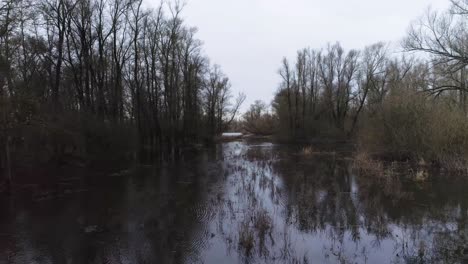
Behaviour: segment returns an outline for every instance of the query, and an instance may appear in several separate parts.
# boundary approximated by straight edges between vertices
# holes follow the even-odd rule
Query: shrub
[[[263,102],[258,100],[253,104],[251,105],[249,110],[243,115],[243,130],[247,132],[247,133],[251,133],[257,135],[272,135],[275,131],[277,126],[277,122],[276,117],[268,111],[268,106]]]
[[[435,99],[426,97],[423,93],[404,91],[398,91],[398,93],[389,95],[382,105],[380,110],[368,115],[363,121],[358,136],[358,144],[362,151],[382,154],[393,159],[408,159],[416,161],[423,160],[434,162],[446,168],[459,170],[465,169],[468,164],[468,124],[465,114],[458,106],[454,105],[446,98]]]

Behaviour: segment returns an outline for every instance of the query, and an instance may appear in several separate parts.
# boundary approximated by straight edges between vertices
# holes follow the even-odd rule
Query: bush
[[[434,162],[446,168],[459,170],[467,168],[468,162],[468,124],[465,114],[458,106],[454,105],[446,98],[435,99],[426,97],[423,93],[404,91],[398,91],[398,93],[389,95],[382,105],[380,110],[372,114],[368,113],[367,117],[362,120],[358,138],[359,148],[363,151],[382,154],[393,159],[410,159],[416,161],[424,160]]]
[[[281,141],[291,142],[293,141],[326,140],[341,140],[346,139],[346,132],[342,129],[338,128],[330,112],[329,107],[325,102],[320,101],[318,102],[315,110],[307,109],[304,117],[301,103],[297,111],[297,116],[295,115],[296,109],[294,105],[292,107],[290,116],[286,96],[280,92],[276,96],[273,102],[273,109],[277,119],[276,137]],[[293,124],[291,128],[291,120]]]
[[[74,111],[62,111],[59,116],[54,114],[46,107],[39,107],[35,101],[28,98],[19,98],[15,101],[15,108],[9,109],[9,124],[0,124],[0,128],[8,127],[7,131],[11,139],[10,148],[13,167],[33,167],[56,163],[60,164],[65,163],[82,166],[90,162],[113,161],[120,161],[129,159],[135,151],[134,131],[129,124],[119,124],[114,122],[98,120],[91,115],[81,114]],[[0,146],[3,150],[3,140],[0,140]],[[0,108],[0,115],[4,115]]]
[[[276,131],[277,123],[276,117],[268,111],[268,106],[263,102],[258,100],[253,104],[251,105],[249,110],[243,115],[243,130],[247,132],[247,133],[251,133],[255,135],[272,135]]]

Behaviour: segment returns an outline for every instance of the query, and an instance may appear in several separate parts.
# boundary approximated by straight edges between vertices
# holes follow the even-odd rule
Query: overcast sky
[[[234,93],[243,92],[248,96],[243,108],[247,109],[251,102],[259,99],[269,103],[278,87],[279,79],[277,72],[283,57],[294,58],[297,50],[306,47],[321,48],[330,42],[340,41],[344,49],[359,48],[380,41],[393,42],[396,46],[405,34],[410,23],[422,15],[429,6],[433,9],[442,10],[449,6],[449,0],[283,0],[187,0],[183,15],[188,25],[198,27],[198,38],[204,42],[204,51],[213,63],[219,64],[230,79]],[[147,0],[157,4],[160,0]]]

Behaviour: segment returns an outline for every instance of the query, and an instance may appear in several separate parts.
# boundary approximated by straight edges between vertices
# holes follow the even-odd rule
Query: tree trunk
[[[12,190],[13,180],[12,182],[11,167],[11,163],[10,148],[9,143],[10,145],[10,137],[8,134],[6,141],[5,147],[6,159],[6,175],[7,179],[6,180],[6,185],[7,191],[9,194]]]
[[[460,98],[460,102],[461,108],[464,112],[466,116],[467,111],[466,100],[466,73],[465,66],[463,66],[463,67],[461,70],[461,74],[460,79],[461,83]]]

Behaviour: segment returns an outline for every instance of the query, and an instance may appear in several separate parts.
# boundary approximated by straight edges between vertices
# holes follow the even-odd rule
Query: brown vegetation
[[[274,134],[277,123],[276,117],[269,111],[267,105],[263,102],[258,100],[253,104],[252,104],[247,112],[243,116],[242,129],[249,133],[256,135],[266,136]]]
[[[372,158],[366,153],[364,152],[359,152],[354,158],[353,164],[353,168],[359,171],[361,175],[370,176],[382,176],[385,174],[383,162],[380,161]]]
[[[367,117],[360,130],[358,137],[360,151],[382,153],[386,156],[402,160],[408,159],[417,162],[421,160],[439,165],[445,168],[453,170],[466,170],[468,163],[468,125],[464,112],[449,103],[442,100],[435,102],[427,98],[422,94],[414,92],[403,92],[390,96],[384,103],[381,111],[372,116]]]
[[[366,47],[362,50],[354,50],[346,51],[340,44],[328,45],[324,50],[304,49],[299,51],[294,65],[284,58],[279,72],[282,81],[272,105],[278,120],[277,136],[292,141],[309,141],[316,138],[352,139],[358,144],[358,151],[365,153],[373,153],[373,156],[390,160],[417,162],[421,160],[453,171],[467,172],[468,164],[468,103],[466,99],[467,85],[466,66],[468,62],[465,39],[468,35],[463,26],[468,18],[468,5],[462,1],[452,1],[452,9],[444,13],[429,12],[418,22],[413,24],[403,43],[403,48],[409,52],[423,52],[432,55],[426,59],[417,59],[412,57],[393,55],[385,43],[377,43]],[[379,170],[378,164],[366,164],[369,160],[363,156],[357,156],[364,170]]]

